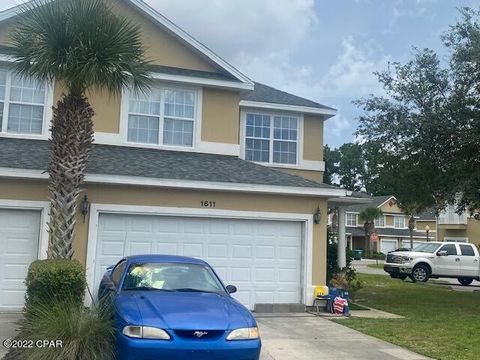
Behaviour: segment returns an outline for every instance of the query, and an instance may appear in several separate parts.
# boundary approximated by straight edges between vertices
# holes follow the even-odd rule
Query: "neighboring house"
[[[348,191],[322,183],[324,121],[337,113],[332,108],[253,82],[185,32],[140,0],[119,0],[113,2],[114,10],[140,24],[148,58],[153,60],[152,75],[156,82],[148,95],[139,96],[126,90],[120,98],[92,92],[89,97],[96,114],[94,120],[96,144],[88,166],[84,194],[91,205],[86,216],[78,215],[74,246],[76,258],[86,266],[88,285],[94,292],[105,269],[126,255],[142,253],[178,254],[203,258],[211,263],[224,281],[238,286],[237,299],[252,309],[259,303],[312,303],[314,285],[326,283],[326,225],[328,204],[352,196]],[[0,13],[0,110],[2,114],[0,133],[0,310],[21,309],[24,297],[24,279],[29,262],[45,257],[48,243],[49,197],[46,171],[49,159],[49,122],[52,106],[63,92],[59,85],[19,79],[11,70],[7,34],[15,24],[16,8]]]
[[[410,233],[408,227],[409,217],[405,215],[398,205],[396,198],[393,196],[375,196],[369,204],[353,205],[346,208],[346,229],[347,241],[350,249],[359,249],[368,250],[368,244],[365,238],[364,225],[359,219],[359,215],[366,207],[376,207],[382,210],[384,215],[375,220],[375,226],[378,236],[378,240],[374,242],[375,246],[374,250],[385,254],[398,248],[403,247],[410,247]],[[415,217],[416,225],[413,235],[414,246],[420,242],[427,241],[427,233],[425,230],[427,224],[430,229],[428,233],[429,240],[435,240],[436,236],[435,215],[431,212],[427,211]]]
[[[439,214],[438,221],[438,239],[441,241],[464,242],[469,242],[480,246],[480,221],[473,218],[466,212],[459,215],[455,211],[455,205],[451,205]]]

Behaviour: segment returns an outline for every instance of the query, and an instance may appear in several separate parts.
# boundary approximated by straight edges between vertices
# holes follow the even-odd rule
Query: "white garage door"
[[[94,277],[96,288],[107,266],[114,264],[123,256],[138,254],[168,254],[189,256],[203,259],[211,264],[225,283],[236,285],[239,291],[233,296],[252,310],[255,303],[301,303],[301,275],[302,223],[292,222],[206,218],[175,217],[140,215],[100,214],[97,237]]]
[[[392,240],[382,239],[381,242],[381,252],[384,254],[389,254],[387,253],[397,249],[397,240]]]
[[[37,259],[40,223],[40,211],[12,210],[0,209],[0,311],[5,310],[17,310],[23,307],[25,292],[25,285],[24,283],[28,268],[31,262]]]

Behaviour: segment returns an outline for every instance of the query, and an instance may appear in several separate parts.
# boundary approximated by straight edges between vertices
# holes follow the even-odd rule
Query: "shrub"
[[[349,292],[351,299],[354,299],[357,292],[359,290],[363,287],[363,283],[358,277],[356,271],[352,268],[346,268],[341,271],[334,274],[329,284],[334,287],[346,290]]]
[[[86,285],[85,274],[84,268],[78,261],[74,261],[61,259],[43,260],[34,261],[29,267],[26,280],[27,289],[26,308],[27,316],[30,312],[34,305],[39,304],[45,305],[58,303],[60,301],[68,301],[80,307],[83,303]]]
[[[21,333],[22,339],[33,340],[34,344],[37,340],[61,340],[63,346],[59,347],[26,349],[22,350],[19,358],[27,360],[108,360],[114,359],[114,328],[111,313],[107,308],[85,308],[77,302],[66,300],[48,304],[37,303],[33,305],[32,315],[25,320]]]
[[[329,243],[327,246],[327,282],[332,279],[333,275],[341,270],[338,266],[337,259],[338,247],[336,243]],[[353,251],[347,248],[346,253],[346,260],[347,268],[350,268],[352,263],[354,254]]]

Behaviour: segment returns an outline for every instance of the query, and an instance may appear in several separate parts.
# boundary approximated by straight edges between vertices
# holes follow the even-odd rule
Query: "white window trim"
[[[383,218],[383,226],[377,226],[375,223],[375,228],[386,228],[386,215],[383,215],[378,218],[374,220],[374,224],[375,222],[376,221],[381,219],[379,218]]]
[[[192,151],[196,149],[201,142],[202,105],[203,101],[203,91],[201,87],[187,87],[180,85],[174,85],[161,82],[157,82],[157,86],[163,90],[182,90],[195,92],[194,121],[193,131],[192,146],[153,144],[133,142],[128,141],[128,130],[129,108],[129,100],[131,92],[129,89],[123,89],[120,108],[120,137],[124,145],[135,147],[150,148],[183,151]],[[161,107],[159,118],[159,142],[163,142],[163,126],[165,117],[164,112],[164,97],[162,94]]]
[[[11,133],[7,132],[8,124],[9,107],[10,103],[36,106],[40,106],[40,104],[26,103],[14,101],[10,102],[11,82],[13,70],[7,66],[3,68],[7,71],[7,76],[4,99],[0,101],[3,102],[3,119],[0,130],[0,137],[13,138],[47,140],[50,136],[50,125],[52,120],[53,110],[52,112],[53,102],[53,97],[54,91],[53,82],[45,81],[45,95],[43,109],[42,130],[41,134],[33,134]]]
[[[265,165],[272,166],[297,167],[299,163],[300,155],[299,157],[300,148],[303,148],[303,143],[300,147],[300,130],[303,129],[303,117],[293,114],[278,113],[266,112],[257,111],[249,111],[245,112],[245,120],[242,125],[244,135],[242,138],[243,145],[242,158],[245,159],[246,143],[246,118],[247,114],[266,116],[270,116],[270,132],[268,142],[269,140],[269,162],[252,161],[252,162]],[[297,138],[296,145],[297,143],[296,155],[296,164],[280,163],[273,162],[273,144],[275,140],[274,137],[274,124],[273,124],[275,116],[292,117],[297,119]],[[267,140],[266,138],[256,138],[254,139]],[[290,140],[285,141],[290,142],[294,142]],[[276,141],[282,141],[281,139]]]
[[[406,229],[408,228],[407,221],[406,217],[403,215],[393,215],[393,228],[398,229]],[[395,218],[403,218],[403,227],[397,227],[395,223]]]
[[[359,226],[358,217],[358,213],[348,212],[346,212],[345,223],[346,221],[346,226],[352,227],[356,227]],[[348,222],[348,215],[355,216],[355,224],[353,225],[349,225]]]

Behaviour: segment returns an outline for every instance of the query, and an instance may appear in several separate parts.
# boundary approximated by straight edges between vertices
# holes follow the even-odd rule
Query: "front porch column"
[[[345,227],[346,225],[346,215],[345,208],[341,207],[338,207],[338,240],[337,263],[340,269],[346,267],[346,231]]]

